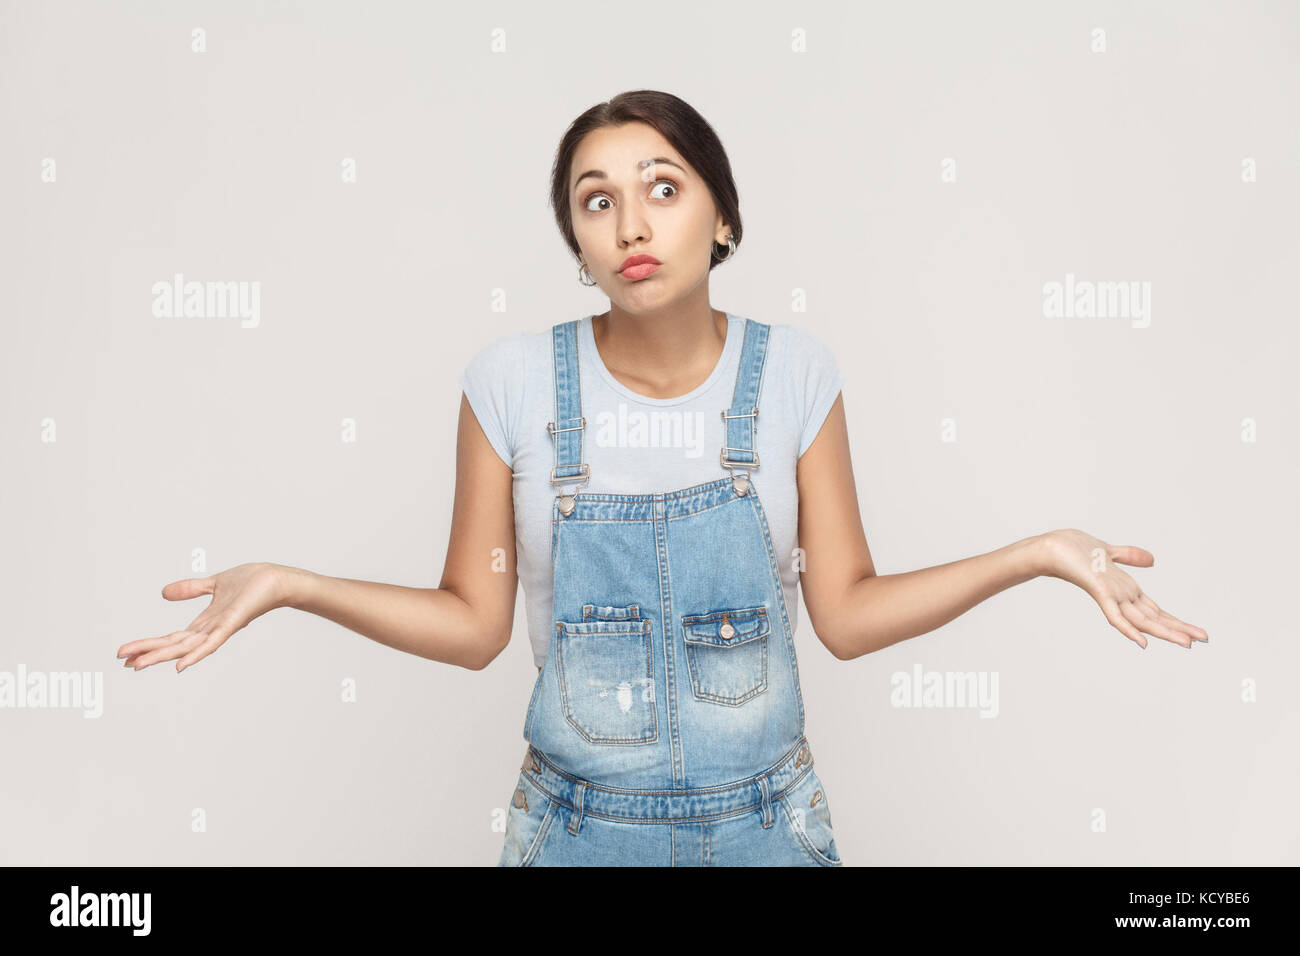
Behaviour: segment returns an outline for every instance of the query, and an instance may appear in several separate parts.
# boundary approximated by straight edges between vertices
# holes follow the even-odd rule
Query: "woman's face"
[[[655,311],[687,296],[708,276],[713,240],[725,245],[728,231],[705,183],[658,131],[646,124],[637,122],[596,130],[585,137],[576,150],[570,170],[570,204],[574,233],[588,270],[616,306],[630,313]],[[631,266],[624,272],[625,260],[644,253],[661,263],[653,268]]]

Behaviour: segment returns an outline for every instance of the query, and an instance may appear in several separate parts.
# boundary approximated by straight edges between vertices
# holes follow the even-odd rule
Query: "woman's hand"
[[[1154,555],[1136,546],[1110,545],[1077,529],[1062,529],[1044,534],[1045,574],[1076,584],[1096,600],[1109,622],[1142,648],[1147,647],[1147,640],[1138,630],[1189,648],[1196,641],[1208,642],[1208,634],[1200,628],[1186,623],[1165,612],[1144,593],[1133,578],[1116,566],[1116,562],[1133,566],[1148,567],[1154,565]]]
[[[287,594],[286,575],[288,568],[268,563],[251,563],[237,566],[209,577],[176,580],[163,588],[162,596],[169,600],[185,600],[209,593],[214,599],[185,629],[160,637],[129,642],[119,648],[117,658],[126,658],[124,665],[139,670],[152,664],[179,658],[176,668],[178,673],[220,647],[230,636],[267,611],[284,606]]]

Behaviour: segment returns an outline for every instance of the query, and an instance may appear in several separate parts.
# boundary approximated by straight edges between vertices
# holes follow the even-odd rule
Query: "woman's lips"
[[[649,276],[660,268],[660,264],[652,263],[644,263],[630,266],[618,273],[623,277],[630,280],[638,280]]]

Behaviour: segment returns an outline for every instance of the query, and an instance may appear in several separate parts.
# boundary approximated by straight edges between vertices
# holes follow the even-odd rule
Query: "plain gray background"
[[[849,378],[843,391],[866,536],[880,574],[945,563],[1062,526],[1153,551],[1155,567],[1126,569],[1168,611],[1209,631],[1209,645],[1134,647],[1081,589],[1046,578],[1003,592],[937,631],[847,663],[834,660],[801,617],[797,640],[810,738],[846,864],[1298,864],[1295,588],[1297,509],[1296,293],[1300,202],[1300,16],[1294,3],[557,4],[0,3],[0,276],[5,610],[0,670],[102,672],[103,717],[66,710],[0,710],[0,862],[12,864],[495,864],[503,842],[492,815],[508,806],[525,747],[521,727],[534,676],[519,593],[514,642],[486,671],[472,672],[401,654],[308,613],[273,611],[179,677],[171,663],[129,673],[113,658],[120,643],[183,628],[210,599],[168,604],[158,593],[204,553],[209,573],[257,559],[412,586],[438,585],[451,515],[459,370],[489,340],[606,309],[609,299],[581,285],[546,204],[550,165],[562,131],[582,110],[625,89],[664,88],[697,107],[724,140],[740,189],[746,236],[735,259],[712,274],[714,307],[809,329],[833,347]],[[261,282],[261,323],[154,317],[151,286],[180,272],[188,279]],[[890,674],[924,670],[998,674],[1000,713],[892,707]],[[1150,283],[1151,321],[1045,318],[1043,285],[1077,280]],[[357,421],[357,441],[341,441],[342,420]]]

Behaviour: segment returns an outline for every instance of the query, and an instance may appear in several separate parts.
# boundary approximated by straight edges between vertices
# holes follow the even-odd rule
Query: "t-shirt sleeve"
[[[460,375],[459,382],[479,423],[489,442],[502,461],[512,468],[520,413],[522,408],[522,392],[526,377],[523,332],[500,338],[483,347],[473,357]]]
[[[819,338],[800,328],[790,326],[788,361],[792,374],[793,395],[801,422],[798,456],[802,456],[815,439],[842,388],[844,377],[832,352]]]

